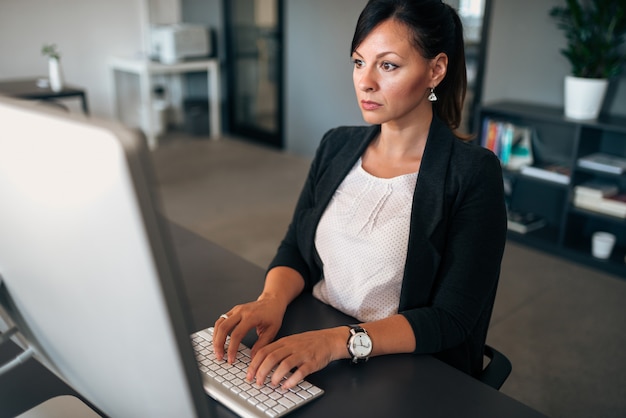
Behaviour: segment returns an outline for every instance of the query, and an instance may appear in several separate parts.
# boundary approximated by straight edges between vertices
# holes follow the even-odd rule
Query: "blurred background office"
[[[206,27],[211,36],[210,55],[190,59],[215,62],[219,70],[218,89],[212,89],[204,71],[187,71],[183,74],[155,74],[152,79],[153,102],[167,108],[165,129],[160,130],[153,155],[166,213],[171,219],[264,267],[281,238],[313,154],[323,133],[336,126],[363,123],[354,97],[349,48],[356,20],[367,0],[111,0],[104,2],[77,0],[1,0],[0,9],[0,80],[47,77],[48,67],[40,48],[52,42],[59,47],[64,80],[87,91],[91,116],[122,121],[149,131],[156,128],[144,121],[138,74],[127,74],[117,81],[114,75],[114,59],[122,57],[138,61],[150,58],[152,47],[150,36],[153,25],[191,24]],[[501,391],[553,417],[626,416],[626,364],[624,356],[626,317],[622,308],[626,295],[626,281],[621,277],[509,241],[488,341],[512,358],[513,372]],[[562,0],[449,0],[464,16],[471,88],[464,118],[464,129],[477,133],[475,113],[480,104],[508,100],[563,107],[563,78],[570,66],[559,52],[566,41],[547,12]],[[217,94],[222,134],[218,141],[211,141],[208,134],[189,122],[189,104],[203,103],[205,114],[208,96]],[[620,117],[626,116],[626,82],[624,75],[612,81],[603,112]],[[70,111],[81,112],[79,101],[67,100]]]

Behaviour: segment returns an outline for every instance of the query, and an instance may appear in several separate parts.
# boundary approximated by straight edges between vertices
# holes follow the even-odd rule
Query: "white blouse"
[[[316,232],[315,245],[323,265],[323,279],[314,286],[313,296],[360,321],[371,321],[385,318],[397,313],[407,253],[413,194],[417,179],[417,172],[388,179],[376,177],[363,170],[360,159],[339,186],[321,219]]]

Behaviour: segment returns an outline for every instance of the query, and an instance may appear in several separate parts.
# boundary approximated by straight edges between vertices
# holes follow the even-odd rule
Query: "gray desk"
[[[430,356],[395,355],[372,358],[368,363],[355,366],[346,361],[337,361],[307,379],[326,390],[324,396],[294,412],[290,417],[356,416],[361,417],[425,417],[528,418],[545,416],[519,402],[489,387]],[[181,228],[173,226],[172,232],[189,301],[189,308],[193,322],[190,326],[190,332],[212,325],[216,318],[235,304],[256,298],[263,284],[264,273],[262,269],[215,245]],[[19,368],[0,378],[0,417],[11,417],[52,396],[74,392],[32,360]],[[291,305],[286,315],[281,334],[287,334],[299,331],[354,322],[352,319],[317,301],[309,295],[302,295]],[[234,417],[229,411],[209,399],[219,417]],[[0,363],[10,357],[15,347],[3,347],[0,351]],[[254,336],[250,333],[245,343],[251,344]]]

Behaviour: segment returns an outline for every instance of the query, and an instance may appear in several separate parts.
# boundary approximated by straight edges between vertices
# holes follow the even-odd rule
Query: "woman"
[[[482,354],[495,295],[506,234],[506,218],[500,164],[491,152],[469,143],[453,133],[459,124],[466,85],[462,24],[454,9],[438,0],[370,0],[359,17],[352,44],[353,76],[357,99],[364,118],[371,126],[337,128],[327,133],[320,144],[287,233],[267,273],[264,290],[256,301],[236,306],[215,322],[215,352],[234,362],[235,348],[248,331],[255,327],[259,338],[252,348],[253,358],[246,377],[262,383],[273,368],[272,383],[278,385],[283,377],[295,370],[282,384],[286,389],[335,360],[349,358],[358,363],[372,356],[397,353],[432,354],[473,376],[482,369]],[[361,321],[358,326],[344,326],[302,333],[275,340],[288,304],[304,291]],[[226,334],[231,334],[231,349],[224,353]]]

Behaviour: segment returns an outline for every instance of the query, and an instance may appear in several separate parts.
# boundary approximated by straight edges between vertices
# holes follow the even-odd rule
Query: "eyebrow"
[[[384,51],[386,52],[382,52],[376,55],[376,59],[379,59],[387,55],[393,54],[394,55],[398,56],[399,58],[403,58],[402,56],[395,52],[391,51]],[[360,57],[363,58],[363,55],[361,54],[356,50],[352,53],[355,54],[356,54]]]

